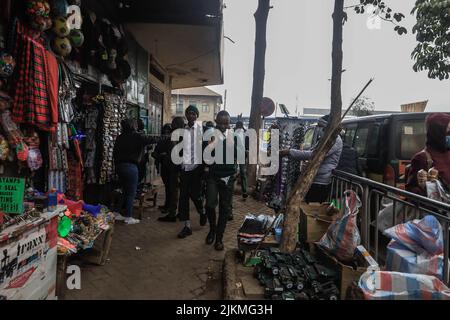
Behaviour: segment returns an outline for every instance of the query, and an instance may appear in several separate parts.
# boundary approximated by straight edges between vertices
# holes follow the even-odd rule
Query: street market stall
[[[58,0],[49,1],[33,0],[1,1],[0,32],[0,221],[2,257],[0,284],[0,296],[5,299],[51,299],[63,296],[67,263],[74,255],[102,266],[106,262],[114,228],[114,216],[108,208],[110,190],[114,185],[115,173],[112,155],[115,140],[121,131],[120,123],[127,115],[126,81],[131,74],[131,67],[127,57],[128,49],[123,27],[101,12],[94,12],[89,2]],[[23,255],[15,252],[15,246],[28,239],[39,242],[39,246]]]

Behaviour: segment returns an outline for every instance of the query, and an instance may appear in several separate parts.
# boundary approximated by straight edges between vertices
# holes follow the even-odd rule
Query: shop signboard
[[[55,216],[49,221],[24,233],[20,238],[12,239],[6,243],[0,243],[0,300],[32,300],[55,299],[56,277],[57,251],[57,217]]]
[[[8,177],[0,177],[0,211],[11,214],[23,214],[23,206],[25,183],[25,179],[20,178]]]

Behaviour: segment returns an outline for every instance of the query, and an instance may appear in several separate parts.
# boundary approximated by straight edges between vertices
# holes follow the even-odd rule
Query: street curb
[[[223,264],[223,296],[224,300],[244,300],[245,296],[243,290],[242,283],[237,276],[236,267],[237,262],[236,258],[237,254],[237,250],[233,249],[226,252]]]

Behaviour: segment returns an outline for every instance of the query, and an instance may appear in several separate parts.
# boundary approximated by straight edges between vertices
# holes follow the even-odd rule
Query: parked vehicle
[[[356,118],[343,121],[343,128],[345,133],[343,138],[344,142],[350,145],[358,151],[360,166],[364,176],[372,180],[394,186],[404,188],[405,180],[405,168],[409,163],[414,154],[418,152],[424,148],[426,140],[426,134],[425,119],[429,113],[400,113],[396,114],[388,114]],[[317,126],[309,129],[305,136],[305,148],[310,148],[316,143],[318,136]]]

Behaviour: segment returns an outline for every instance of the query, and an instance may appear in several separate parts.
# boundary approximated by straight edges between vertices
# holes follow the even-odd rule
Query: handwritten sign
[[[6,213],[21,214],[23,213],[23,206],[25,183],[25,179],[18,178],[4,177],[0,177],[0,210]]]

